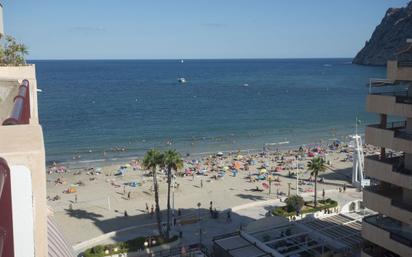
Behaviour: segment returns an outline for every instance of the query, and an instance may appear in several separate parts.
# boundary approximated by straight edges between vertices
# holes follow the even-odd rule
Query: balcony
[[[406,131],[406,121],[400,122],[393,122],[387,124],[386,128],[381,128],[380,124],[370,125],[366,127],[365,136],[365,143],[373,145],[391,149],[397,151],[402,151],[408,153],[412,153],[412,134]]]
[[[406,203],[402,199],[402,188],[392,188],[388,189],[377,186],[372,186],[364,188],[363,195],[363,201],[365,206],[380,213],[394,218],[398,220],[408,224],[412,224],[412,206]]]
[[[385,158],[381,159],[379,155],[365,157],[365,174],[369,177],[395,185],[400,187],[405,188],[412,190],[412,170],[405,169],[404,164],[404,158],[400,156],[396,157],[389,158]]]
[[[392,252],[388,250],[370,242],[366,241],[364,241],[363,244],[361,251],[361,257],[400,257],[399,255]]]
[[[412,81],[412,62],[409,60],[392,60],[387,62],[387,76],[389,80],[398,81]]]
[[[401,256],[412,256],[412,228],[408,225],[389,217],[385,217],[381,215],[373,215],[363,219],[362,228],[362,236],[367,240],[373,243],[391,251]]]
[[[404,91],[399,91],[397,92],[388,92],[370,93],[367,97],[366,104],[366,108],[367,112],[379,113],[397,116],[404,117],[412,118],[412,96],[408,95],[408,92]]]

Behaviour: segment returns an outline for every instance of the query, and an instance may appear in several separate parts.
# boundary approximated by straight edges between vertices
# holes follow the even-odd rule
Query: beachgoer
[[[322,189],[322,194],[323,200],[325,197],[325,191],[326,190]]]
[[[129,191],[127,196],[128,200],[130,200],[131,192]]]
[[[146,213],[149,213],[149,207],[147,203],[146,204]]]
[[[75,203],[77,203],[78,197],[77,199],[77,194],[75,194]]]
[[[128,214],[126,210],[124,212],[124,216],[127,217],[128,217]]]
[[[154,214],[154,207],[152,204],[151,208],[151,212],[150,213],[152,218]]]
[[[231,212],[230,209],[227,213],[227,222],[231,222]]]
[[[343,187],[343,192],[347,191],[346,190],[346,184],[344,184]]]
[[[201,181],[200,186],[202,190],[203,187],[203,179],[201,179],[200,183]]]
[[[181,216],[181,209],[179,207],[178,212],[178,216]]]

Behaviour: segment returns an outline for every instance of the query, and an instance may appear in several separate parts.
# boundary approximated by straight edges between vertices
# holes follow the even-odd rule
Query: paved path
[[[221,212],[218,219],[211,219],[208,211],[203,209],[200,214],[202,218],[200,222],[188,225],[178,226],[174,228],[173,233],[178,234],[179,230],[183,232],[182,244],[189,244],[198,243],[201,239],[204,244],[210,247],[213,239],[216,235],[227,233],[244,227],[251,222],[265,217],[267,212],[274,207],[284,205],[279,199],[269,199],[271,200],[257,201],[241,205],[231,208],[231,222],[227,218],[227,210]],[[139,236],[144,236],[157,234],[157,227],[154,219],[147,219],[138,225],[107,233],[98,237],[74,245],[75,252],[79,253],[92,246],[98,244],[104,244],[127,240]],[[336,189],[326,190],[326,196],[337,200],[340,206],[347,204],[348,202],[362,198],[362,193],[358,192],[354,189],[349,189],[344,193],[339,193]],[[197,210],[183,215],[183,219],[197,218],[198,214]],[[301,195],[307,200],[313,199],[313,193],[305,193]],[[202,229],[202,233],[200,237],[200,229]]]

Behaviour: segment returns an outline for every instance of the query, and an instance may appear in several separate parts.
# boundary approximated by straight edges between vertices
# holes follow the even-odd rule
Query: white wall
[[[13,225],[14,251],[14,257],[34,257],[34,242],[33,205],[32,182],[30,170],[24,166],[11,166],[10,169],[11,179],[12,201]]]

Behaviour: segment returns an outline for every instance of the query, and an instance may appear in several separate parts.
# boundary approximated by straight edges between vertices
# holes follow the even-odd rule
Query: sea
[[[38,87],[42,90],[38,96],[40,121],[44,132],[47,161],[70,164],[84,164],[103,165],[108,162],[143,156],[148,149],[155,148],[160,150],[177,149],[183,156],[231,151],[262,150],[266,145],[275,148],[296,147],[302,145],[332,142],[337,139],[345,142],[355,132],[356,120],[360,120],[357,130],[362,133],[366,124],[376,122],[378,116],[364,112],[369,78],[382,78],[386,76],[385,68],[354,65],[350,59],[240,59],[218,60],[46,60],[29,61],[36,65]],[[179,83],[178,78],[185,78],[186,83]]]

